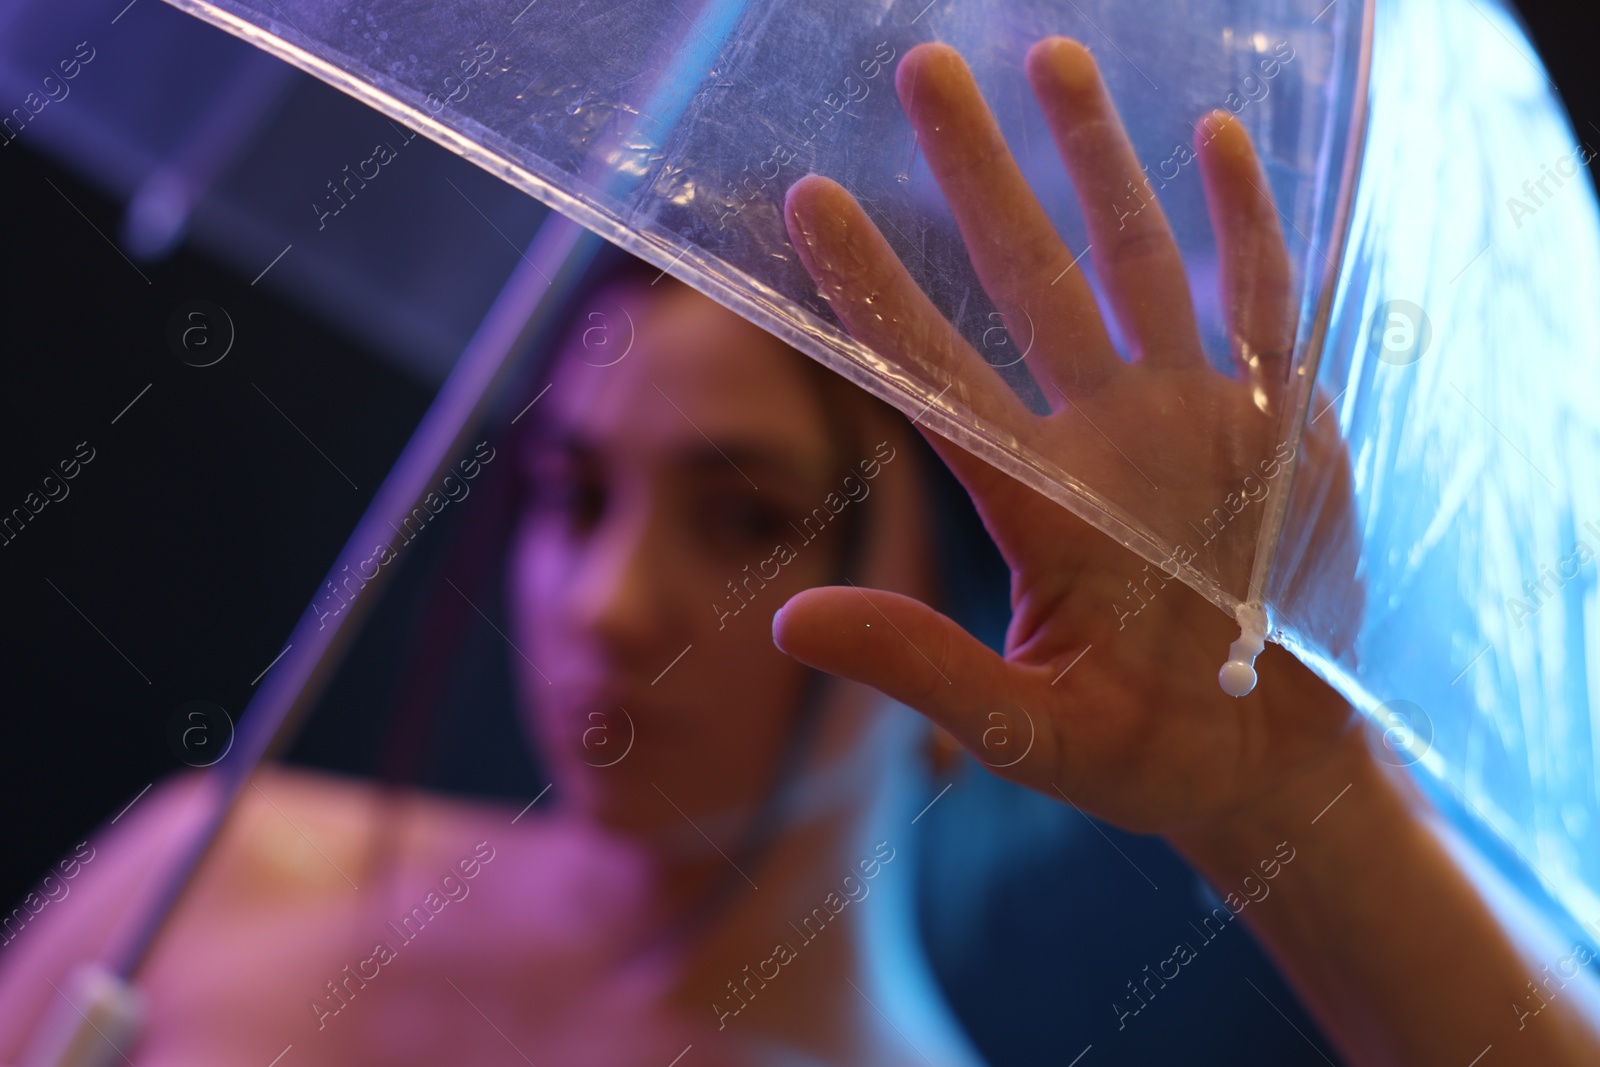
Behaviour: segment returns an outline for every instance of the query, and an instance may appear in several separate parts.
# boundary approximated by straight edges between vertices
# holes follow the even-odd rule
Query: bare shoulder
[[[301,908],[319,898],[345,899],[351,890],[365,896],[371,884],[459,865],[459,860],[509,847],[516,852],[540,848],[537,842],[549,836],[538,819],[513,821],[518,813],[513,805],[406,789],[385,789],[370,781],[281,766],[262,769],[247,787],[196,888],[197,903],[247,909],[259,906]]]
[[[165,779],[108,815],[107,820],[39,878],[40,883],[0,920],[0,1064],[15,1060],[39,1019],[77,964],[103,959],[126,941],[166,877],[203,830],[221,800],[220,780],[204,773],[186,772]],[[241,889],[246,900],[297,888],[302,894],[323,882],[306,854],[348,855],[358,850],[358,837],[370,829],[374,790],[369,785],[320,774],[269,767],[257,772],[181,908],[215,906],[218,888],[236,900]]]
[[[256,776],[192,892],[190,925],[265,920],[292,910],[295,922],[363,923],[378,913],[392,918],[426,902],[434,908],[472,892],[472,920],[457,916],[451,923],[483,924],[495,944],[509,937],[526,943],[543,941],[554,921],[565,940],[575,919],[571,901],[587,902],[582,911],[619,909],[618,887],[639,884],[630,851],[602,843],[591,830],[529,805],[381,787],[371,782],[278,767]]]
[[[379,916],[403,925],[409,915],[427,916],[473,893],[473,903],[444,924],[455,932],[436,946],[480,953],[508,934],[500,919],[526,912],[526,894],[551,877],[560,882],[570,866],[554,859],[583,852],[566,831],[519,805],[453,798],[301,769],[269,765],[253,776],[138,976],[150,1009],[148,1049],[179,1046],[200,1008],[240,1012],[241,1033],[260,1031],[264,1038],[311,1017],[303,1001],[345,963],[351,931],[373,926]],[[56,868],[12,925],[8,943],[0,947],[0,1063],[13,1061],[76,964],[102,958],[120,942],[221,801],[217,780],[187,773],[157,784],[125,814],[99,828]],[[251,990],[281,987],[286,991],[269,1002],[284,1009],[252,1007]],[[232,953],[247,949],[254,965],[242,974]],[[550,893],[566,897],[572,889],[553,886]]]

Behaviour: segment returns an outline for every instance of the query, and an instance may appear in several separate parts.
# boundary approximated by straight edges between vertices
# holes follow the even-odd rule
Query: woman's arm
[[[1342,1049],[1361,1063],[1600,1063],[1600,1014],[1581,1010],[1577,982],[1546,988],[1538,1015],[1519,1016],[1513,1005],[1566,958],[1572,946],[1532,949],[1491,910],[1436,815],[1368,750],[1358,714],[1282,648],[1269,648],[1259,660],[1260,686],[1240,700],[1221,693],[1215,670],[1238,627],[1208,602],[1038,493],[941,437],[928,439],[966,487],[1012,572],[1013,616],[1002,658],[924,604],[882,591],[808,589],[775,616],[774,639],[806,664],[871,685],[926,714],[1002,775],[1132,830],[1164,834],[1206,873],[1268,946]],[[1092,291],[1016,165],[963,60],[946,45],[921,45],[901,59],[896,86],[928,164],[950,205],[979,278],[1014,336],[1034,337],[1026,359],[1052,410],[1035,416],[926,298],[854,198],[828,178],[806,177],[789,190],[785,218],[798,255],[849,332],[884,356],[957,388],[969,412],[1093,483],[1130,511],[1202,522],[1251,474],[1289,465],[1324,488],[1311,549],[1332,589],[1353,589],[1349,464],[1331,420],[1310,427],[1296,446],[1278,439],[1291,374],[1296,302],[1277,210],[1247,133],[1225,112],[1205,117],[1193,146],[1217,239],[1221,299],[1233,345],[1233,374],[1215,372],[1203,353],[1181,256],[1087,49],[1057,37],[1031,49],[1026,69],[1083,209],[1093,267],[1135,361],[1118,357]],[[1229,528],[1207,560],[1226,587],[1244,587],[1254,529]],[[1229,887],[1276,861],[1270,894],[1251,904]],[[1139,211],[1120,210],[1129,188],[1143,189]],[[1116,610],[1139,584],[1138,614]]]
[[[1509,900],[1498,915],[1483,893],[1501,887],[1487,870],[1474,882],[1466,848],[1409,781],[1406,771],[1373,759],[1370,739],[1353,729],[1322,761],[1260,803],[1207,827],[1172,837],[1175,845],[1239,911],[1338,1046],[1356,1063],[1468,1065],[1526,1064],[1559,1065],[1600,1063],[1600,1001],[1588,948],[1548,936],[1533,916],[1516,914]],[[1292,862],[1276,863],[1287,845]]]

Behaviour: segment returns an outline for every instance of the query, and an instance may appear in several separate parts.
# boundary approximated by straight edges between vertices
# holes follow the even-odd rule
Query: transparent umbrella
[[[1261,640],[1281,642],[1383,726],[1387,758],[1421,767],[1426,784],[1534,894],[1573,918],[1600,912],[1599,736],[1594,708],[1600,664],[1595,553],[1600,544],[1600,392],[1592,367],[1600,267],[1595,195],[1578,173],[1592,152],[1576,138],[1520,28],[1503,7],[1464,0],[1199,0],[1180,9],[1146,0],[1050,0],[978,7],[940,0],[871,4],[717,0],[660,4],[385,0],[169,0],[365,101],[714,298],[1073,512],[1149,561],[1146,581],[1106,611],[1126,620],[1166,581],[1184,581],[1240,623],[1223,687],[1247,692]],[[894,86],[898,58],[929,39],[960,50],[1064,249],[1049,293],[996,299],[965,219],[944,198]],[[1163,283],[1193,294],[1194,324],[1211,368],[1129,398],[1051,367],[1042,354],[1086,347],[1060,303],[1072,292],[1108,305],[1121,258],[1164,213],[1183,257],[1183,276]],[[1213,236],[1198,148],[1220,128],[1225,111],[1251,135],[1286,246],[1289,305],[1276,332],[1240,331],[1241,310],[1216,294],[1272,291]],[[1059,33],[1093,48],[1147,180],[1119,184],[1064,170],[1023,65],[1029,44]],[[942,348],[871,323],[878,292],[827,292],[829,227],[855,218],[814,173],[848,193],[955,333]],[[321,222],[381,174],[394,150],[383,145],[306,198]],[[1108,343],[1121,360],[1159,367],[1164,343],[1107,314]],[[560,298],[558,263],[587,244],[558,223],[528,263]],[[261,697],[282,706],[318,673],[310,658]],[[486,369],[447,394],[464,420],[494,376]],[[390,503],[410,507],[409,490],[396,482]],[[1005,247],[995,259],[1052,254]],[[254,747],[264,751],[274,731],[257,725]]]
[[[874,7],[735,2],[694,5],[528,5],[509,14],[490,4],[329,3],[178,4],[269,49],[476,161],[591,229],[690,283],[1033,486],[1188,582],[1231,614],[1246,602],[1260,605],[1283,495],[1227,516],[1196,534],[1188,526],[1211,510],[1184,498],[1175,482],[1239,482],[1282,441],[1292,450],[1311,382],[1284,357],[1272,366],[1299,386],[1272,415],[1276,436],[1264,451],[1217,411],[1193,426],[1214,445],[1201,470],[1135,441],[1087,431],[1069,455],[1041,444],[1025,416],[1061,405],[1029,356],[1053,327],[1044,294],[1033,307],[998,308],[983,288],[893,90],[896,58],[921,40],[945,40],[964,54],[1055,228],[1085,258],[1064,260],[1058,284],[1100,288],[1084,218],[1021,68],[1027,44],[1049,34],[1070,34],[1107,51],[1102,67],[1162,206],[1146,211],[1149,192],[1129,185],[1095,191],[1116,205],[1120,227],[1141,226],[1162,210],[1171,223],[1198,294],[1201,330],[1220,368],[1230,363],[1225,317],[1215,296],[1218,259],[1192,144],[1196,120],[1219,108],[1237,114],[1254,135],[1284,217],[1301,316],[1295,364],[1310,358],[1312,331],[1325,319],[1353,176],[1346,173],[1359,137],[1368,14],[1357,5],[1335,6],[1315,21],[1307,4],[1207,3],[1162,28],[1157,5],[1044,3],[978,13],[945,4]],[[992,394],[950,365],[907,364],[848,333],[796,256],[782,214],[784,191],[806,173],[826,174],[860,199],[917,282],[1018,401]],[[308,197],[308,209],[325,218],[382,168],[382,152]],[[1138,339],[1115,337],[1124,354],[1133,355]]]
[[[1577,173],[1592,152],[1577,139],[1519,26],[1503,7],[1442,0],[1419,3],[1213,0],[1184,7],[1138,2],[795,4],[758,0],[574,4],[173,0],[178,5],[289,60],[436,140],[747,317],[1050,497],[1149,560],[1152,580],[1181,579],[1241,622],[1245,659],[1252,631],[1284,644],[1381,723],[1393,761],[1419,764],[1512,847],[1548,894],[1582,917],[1600,910],[1599,736],[1592,707],[1600,662],[1594,553],[1600,546],[1596,378],[1592,366],[1600,269],[1594,194]],[[1274,396],[1246,421],[1220,403],[1189,412],[1180,441],[1042,374],[1034,354],[1064,329],[1048,298],[1000,308],[986,291],[892,86],[897,58],[921,41],[940,40],[960,50],[1069,255],[1056,280],[1104,296],[1107,267],[1022,69],[1027,46],[1047,34],[1072,35],[1094,49],[1149,183],[1093,190],[1112,201],[1118,232],[1163,211],[1182,252],[1200,335],[1215,368]],[[785,193],[806,174],[826,175],[854,196],[934,305],[991,371],[989,380],[957,362],[911,361],[850,331],[799,259],[784,217]],[[1220,110],[1238,117],[1259,151],[1289,253],[1295,324],[1277,352],[1243,352],[1218,293],[1219,257],[1194,149],[1197,121]],[[307,197],[320,217],[383,165],[375,159]],[[1294,461],[1343,439],[1353,466]],[[1043,435],[1037,415],[1053,411],[1079,422],[1065,438]],[[1127,359],[1148,355],[1108,314],[1112,342]],[[1137,612],[1145,588],[1107,612]]]

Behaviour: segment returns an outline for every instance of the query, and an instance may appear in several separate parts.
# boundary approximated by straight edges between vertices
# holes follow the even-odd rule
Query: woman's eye
[[[572,533],[592,531],[605,511],[606,495],[604,487],[597,478],[574,469],[546,469],[534,471],[530,476],[525,499],[527,508],[539,516],[560,519]]]
[[[737,498],[713,500],[706,503],[703,512],[709,540],[715,548],[748,546],[769,547],[777,540],[781,540],[788,527],[785,513],[782,509],[760,501]]]

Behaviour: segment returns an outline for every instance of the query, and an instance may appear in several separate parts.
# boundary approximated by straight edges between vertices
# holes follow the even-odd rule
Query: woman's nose
[[[664,538],[657,533],[653,509],[642,504],[611,513],[593,533],[570,586],[569,619],[580,630],[620,649],[651,647],[660,633],[665,606],[662,602],[663,570],[657,558]]]

